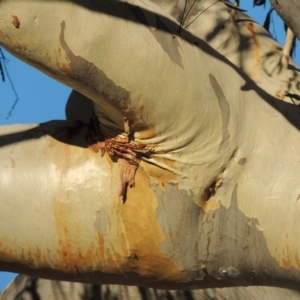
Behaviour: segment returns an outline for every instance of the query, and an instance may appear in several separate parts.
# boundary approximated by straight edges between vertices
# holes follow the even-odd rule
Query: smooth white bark
[[[244,13],[240,11],[231,10],[221,1],[210,0],[195,2],[192,0],[188,0],[185,11],[184,8],[185,1],[180,0],[166,1],[152,0],[180,23],[183,13],[185,21],[184,20],[182,27],[205,41],[216,50],[223,55],[241,70],[245,72],[255,83],[265,91],[277,98],[292,103],[291,99],[285,96],[286,92],[296,94],[300,94],[299,79],[299,68],[290,58],[287,66],[282,64],[283,59],[287,54],[283,52],[282,48],[261,25]],[[297,9],[293,12],[296,13]]]
[[[289,287],[298,286],[300,268],[298,218],[300,190],[298,182],[300,154],[298,107],[275,99],[257,85],[239,68],[209,46],[191,31],[184,30],[178,35],[178,23],[152,3],[145,1],[114,2],[110,1],[55,2],[45,1],[2,1],[0,5],[1,44],[8,50],[57,79],[73,87],[92,100],[103,132],[108,138],[123,132],[123,116],[129,119],[136,142],[155,148],[150,158],[143,158],[136,175],[136,186],[128,190],[125,204],[120,197],[120,169],[107,153],[104,157],[87,149],[86,127],[54,122],[37,126],[10,126],[1,128],[0,207],[0,265],[2,269],[20,271],[42,277],[98,283],[118,283],[170,288],[200,288],[222,286],[262,284]],[[16,28],[14,16],[18,18],[20,26]]]

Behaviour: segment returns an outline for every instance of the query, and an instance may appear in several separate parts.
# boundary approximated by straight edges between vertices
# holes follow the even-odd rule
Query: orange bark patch
[[[67,197],[68,191],[62,188],[60,197],[58,193],[53,203],[53,210],[56,233],[57,245],[53,245],[49,253],[45,251],[47,257],[51,255],[51,269],[59,270],[65,273],[70,273],[87,278],[96,272],[102,272],[103,276],[99,280],[110,274],[119,275],[120,281],[126,276],[137,275],[141,283],[154,282],[159,280],[181,282],[188,280],[188,276],[184,271],[177,268],[174,261],[166,256],[161,250],[160,245],[165,239],[165,235],[156,217],[158,202],[155,194],[149,185],[150,178],[140,167],[136,172],[136,188],[128,190],[127,199],[124,205],[119,199],[115,180],[117,172],[116,166],[106,155],[103,159],[109,162],[101,166],[105,181],[105,191],[101,190],[98,196],[96,191],[91,192],[91,198],[94,194],[96,198],[84,202],[78,196],[74,202]],[[60,164],[61,174],[70,168],[72,153],[72,148],[60,144],[55,149],[62,159]],[[88,151],[82,153],[88,159],[96,156]],[[110,171],[114,176],[109,176]],[[93,186],[91,188],[98,189]]]
[[[289,269],[293,266],[294,266],[294,264],[292,260],[292,255],[290,247],[290,242],[288,236],[287,234],[284,240],[283,246],[284,247],[280,248],[279,247],[280,251],[278,251],[278,246],[277,248],[276,246],[275,255],[275,259],[278,265],[280,265],[282,268]],[[297,256],[296,254],[295,260],[297,266]]]
[[[298,270],[300,270],[300,260],[298,254],[299,253],[296,253],[295,260],[297,267]]]
[[[71,241],[73,236],[70,232],[74,227],[69,216],[71,216],[75,213],[73,207],[68,203],[58,200],[55,204],[54,210],[56,225],[58,236],[58,243],[59,247],[56,251],[59,258],[63,265],[62,267],[67,271],[76,270],[77,264],[77,260],[75,260],[75,254],[76,252]]]
[[[144,130],[138,132],[137,134],[137,138],[142,139],[149,139],[155,137],[156,135],[155,127],[151,127],[151,128]]]
[[[68,62],[69,64],[69,60],[67,56],[65,55],[64,59],[62,56],[62,49],[59,47],[55,52],[56,60],[56,64],[57,68],[61,70],[64,73],[70,77],[76,79],[78,79],[78,75],[74,71],[73,69],[69,67]],[[48,56],[47,58],[49,59]]]
[[[246,26],[247,28],[250,32],[254,46],[255,58],[256,60],[255,67],[257,67],[260,61],[260,46],[258,41],[257,38],[255,31],[254,26],[252,22],[248,22]]]
[[[289,239],[288,234],[286,234],[285,241],[285,247],[283,248],[283,252],[282,265],[285,269],[289,269],[292,265],[291,256],[290,243]]]
[[[131,272],[135,272],[146,278],[156,278],[156,280],[179,281],[184,281],[188,279],[187,274],[176,267],[174,261],[163,254],[159,246],[165,239],[165,235],[157,221],[156,214],[158,203],[154,192],[149,188],[148,181],[149,179],[143,170],[138,169],[137,174],[137,185],[135,189],[128,191],[127,202],[123,205],[121,214],[126,230],[126,235],[129,247],[129,254],[127,258],[127,266]]]

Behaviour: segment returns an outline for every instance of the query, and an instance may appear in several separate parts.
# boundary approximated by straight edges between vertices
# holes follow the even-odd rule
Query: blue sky
[[[5,55],[9,60],[7,67],[15,88],[19,96],[18,102],[10,117],[6,119],[16,98],[7,79],[5,83],[0,82],[0,108],[0,125],[5,125],[19,123],[38,123],[56,119],[65,119],[65,114],[64,110],[66,102],[70,93],[71,89],[59,83],[47,76],[29,66],[5,52]],[[241,8],[246,9],[253,18],[263,24],[266,13],[270,6],[253,8],[252,1],[246,0],[241,0]],[[276,33],[277,40],[283,45],[284,39],[283,22],[274,16],[274,26],[271,26],[271,34]],[[0,292],[17,274],[4,272],[0,272]],[[295,60],[300,64],[300,50],[297,50]]]

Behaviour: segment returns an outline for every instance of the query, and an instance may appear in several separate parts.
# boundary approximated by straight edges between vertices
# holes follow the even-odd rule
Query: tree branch
[[[300,144],[298,107],[275,99],[260,88],[240,70],[196,36],[184,30],[177,36],[177,24],[156,6],[147,1],[136,2],[137,6],[118,1],[81,1],[90,9],[85,9],[70,1],[51,2],[47,1],[19,2],[11,1],[0,2],[0,16],[1,44],[13,53],[57,79],[75,88],[93,101],[101,130],[106,138],[112,138],[123,132],[124,116],[132,123],[131,131],[135,141],[156,149],[150,158],[142,157],[136,175],[134,188],[128,189],[125,204],[119,196],[120,172],[114,157],[100,155],[89,150],[86,139],[87,127],[66,123],[48,123],[37,127],[17,126],[1,127],[0,206],[0,267],[4,270],[16,271],[42,277],[97,283],[117,283],[169,288],[198,288],[261,284],[295,288],[299,286],[299,256],[300,238],[298,213]],[[12,22],[11,13],[21,22],[17,29]]]
[[[270,0],[271,3],[274,8],[280,16],[292,31],[294,34],[300,41],[300,22],[299,18],[300,10],[300,5],[299,1],[295,0]]]

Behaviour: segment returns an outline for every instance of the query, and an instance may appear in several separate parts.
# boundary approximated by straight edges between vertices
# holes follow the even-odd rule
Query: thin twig
[[[194,1],[187,12],[184,21],[183,19],[183,24],[182,24],[183,26],[191,10],[196,2],[196,0],[194,0]]]
[[[217,3],[221,1],[222,0],[217,0],[217,1],[213,3],[206,8],[195,17],[194,20],[191,21],[185,28],[185,29],[189,26],[201,15],[207,10],[211,7]]]
[[[181,17],[180,24],[178,32],[180,33],[182,29],[183,25],[183,21],[186,8],[187,4],[187,0],[185,0],[185,4],[183,12]]]
[[[5,83],[5,75],[3,70],[1,60],[0,62],[0,71],[3,83],[4,81]]]
[[[0,49],[0,58],[2,61],[1,66],[2,68],[2,62],[3,64],[4,71],[6,74],[6,76],[8,79],[14,94],[15,94],[16,98],[6,118],[6,120],[9,119],[19,100],[19,97],[17,93],[13,83],[7,69],[6,64],[7,60],[1,48]],[[3,77],[5,75],[2,75],[2,79]]]

